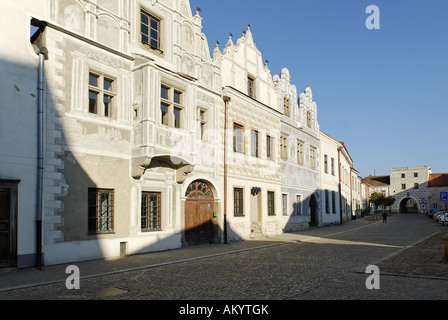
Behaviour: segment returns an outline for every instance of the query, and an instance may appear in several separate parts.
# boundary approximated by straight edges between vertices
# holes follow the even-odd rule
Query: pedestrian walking
[[[388,215],[386,211],[384,211],[382,215],[383,219],[383,223],[386,223],[387,221],[387,215]]]

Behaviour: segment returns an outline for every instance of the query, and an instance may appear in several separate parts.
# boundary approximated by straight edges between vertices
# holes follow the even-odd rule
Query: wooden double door
[[[209,185],[202,181],[195,181],[189,185],[186,192],[185,215],[185,240],[190,245],[194,245],[212,243],[214,242],[214,197],[213,192]]]

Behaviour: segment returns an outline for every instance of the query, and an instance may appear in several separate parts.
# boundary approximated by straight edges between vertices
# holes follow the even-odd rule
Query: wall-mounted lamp
[[[256,195],[261,192],[261,188],[259,187],[252,187],[251,189],[251,193],[252,195]]]

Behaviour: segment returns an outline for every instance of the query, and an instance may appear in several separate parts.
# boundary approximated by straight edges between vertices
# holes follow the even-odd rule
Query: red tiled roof
[[[448,186],[448,173],[435,173],[429,175],[428,187],[443,187]]]
[[[364,178],[363,181],[368,184],[374,187],[389,186],[390,184],[390,176],[388,175],[386,176],[369,176]]]

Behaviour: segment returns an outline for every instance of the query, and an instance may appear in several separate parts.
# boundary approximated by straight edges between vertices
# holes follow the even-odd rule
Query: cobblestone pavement
[[[387,223],[372,221],[371,217],[352,221],[336,226],[312,229],[300,232],[224,245],[203,246],[135,256],[113,261],[96,261],[77,263],[81,273],[80,290],[67,290],[65,283],[65,265],[48,267],[43,270],[0,270],[0,300],[9,300],[197,300],[310,300],[401,299],[405,300],[420,299],[443,300],[448,298],[448,265],[443,259],[443,245],[440,235],[445,232],[444,227],[422,215],[414,214],[397,214],[390,217]],[[366,285],[366,267],[372,263],[380,268],[380,289],[367,290]]]

